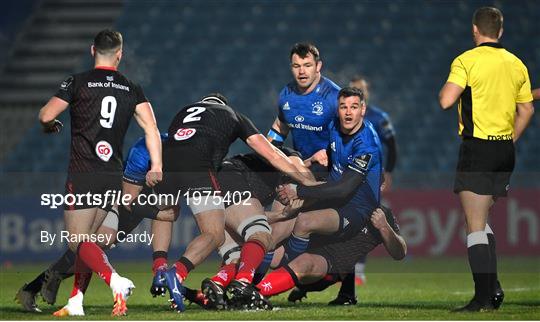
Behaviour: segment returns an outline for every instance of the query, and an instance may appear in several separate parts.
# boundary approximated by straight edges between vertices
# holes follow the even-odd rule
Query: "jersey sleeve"
[[[283,98],[285,90],[284,88],[280,93],[279,96],[277,110],[278,108],[278,118],[282,123],[286,123],[285,117],[283,111]]]
[[[378,123],[378,129],[379,129],[378,133],[380,133],[380,138],[385,141],[386,141],[395,136],[395,131],[388,114],[384,113],[381,119]]]
[[[143,91],[142,87],[138,85],[135,85],[134,87],[135,89],[136,105],[143,103],[148,102],[148,100]]]
[[[525,103],[533,101],[533,99],[531,91],[531,85],[528,73],[526,66],[522,63],[521,64],[521,69],[524,76],[524,81],[522,85],[519,89],[518,94],[516,99],[516,103]]]
[[[62,82],[58,90],[55,94],[54,96],[59,98],[69,103],[71,103],[73,97],[75,92],[75,77],[74,75],[70,75]]]
[[[244,142],[250,135],[260,134],[260,132],[249,118],[242,114],[243,113],[236,112],[236,114],[238,121],[238,130],[239,136]]]
[[[123,175],[123,180],[129,183],[142,186],[146,180],[146,175],[150,167],[150,158],[149,153],[146,147],[144,139],[140,139],[130,150],[128,156],[125,167]]]
[[[452,62],[451,67],[450,73],[448,78],[447,81],[455,84],[463,88],[465,88],[467,84],[467,72],[465,67],[461,59],[461,55]]]

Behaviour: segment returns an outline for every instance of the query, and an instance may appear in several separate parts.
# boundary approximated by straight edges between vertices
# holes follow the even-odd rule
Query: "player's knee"
[[[309,236],[309,235],[312,231],[313,227],[312,218],[304,213],[302,213],[298,215],[298,216],[293,229],[293,233],[297,236],[300,237],[304,237]]]
[[[236,242],[232,242],[230,243],[224,244],[218,248],[218,253],[221,257],[224,263],[227,264],[234,263],[238,262],[239,258],[240,258],[241,248]]]
[[[265,215],[256,215],[246,219],[242,222],[241,222],[237,228],[237,233],[242,237],[244,241],[248,241],[252,238],[257,239],[267,247],[267,249],[271,247],[272,239],[271,234],[272,230],[269,224]]]
[[[301,282],[303,278],[312,277],[315,271],[314,268],[314,263],[311,258],[312,254],[305,253],[300,255],[296,258],[290,263],[289,262],[289,266],[295,273]]]
[[[225,235],[224,231],[214,231],[210,233],[209,233],[211,237],[211,242],[216,249],[220,247],[224,244],[225,240]]]
[[[248,241],[255,241],[265,248],[265,252],[271,249],[273,249],[273,246],[272,237],[270,233],[265,231],[261,231],[253,234],[248,238]]]

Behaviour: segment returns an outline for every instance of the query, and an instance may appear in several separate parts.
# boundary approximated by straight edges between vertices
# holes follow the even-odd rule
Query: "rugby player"
[[[407,248],[404,240],[399,234],[399,228],[390,210],[384,207],[375,209],[369,216],[369,220],[364,222],[361,228],[350,236],[328,235],[316,235],[306,252],[294,259],[289,264],[270,273],[257,285],[261,295],[267,297],[282,293],[292,288],[296,285],[309,290],[321,290],[341,279],[348,273],[361,256],[365,256],[378,245],[382,243],[387,251],[394,259],[399,260],[405,257]]]
[[[122,147],[125,134],[133,115],[144,131],[151,158],[151,169],[146,178],[147,184],[153,186],[162,179],[161,142],[152,108],[141,88],[116,70],[122,56],[122,36],[118,31],[102,30],[95,38],[90,52],[95,58],[94,69],[86,72],[69,76],[61,85],[59,90],[40,111],[39,119],[46,133],[58,133],[63,125],[55,118],[70,106],[72,136],[70,161],[66,186],[66,193],[75,194],[103,194],[108,190],[117,191],[121,189],[122,162]],[[131,281],[117,274],[111,265],[102,249],[94,243],[77,239],[70,240],[69,247],[76,254],[75,277],[74,287],[67,305],[55,313],[56,316],[83,315],[82,303],[86,282],[93,270],[112,288],[114,302],[112,316],[125,315],[127,311],[126,301],[134,286]],[[64,214],[66,228],[70,234],[77,236],[94,233],[103,220],[107,212],[103,208],[109,209],[114,205],[96,205],[86,202],[82,205],[66,206]]]
[[[392,172],[395,166],[397,159],[397,146],[395,138],[395,131],[388,114],[378,107],[370,103],[369,99],[370,93],[370,84],[365,76],[360,75],[356,75],[351,78],[348,86],[357,88],[363,91],[366,103],[366,112],[365,119],[369,121],[373,126],[379,137],[384,149],[383,153],[384,165],[384,180],[381,188],[383,192],[391,191],[392,183]],[[366,257],[362,257],[355,265],[354,273],[345,277],[342,283],[336,299],[332,300],[328,305],[347,305],[356,304],[357,300],[355,294],[355,284],[360,285],[364,284],[366,280],[365,273]],[[295,297],[292,291],[289,300],[299,299],[297,294]]]
[[[157,193],[171,193],[176,195],[179,191],[186,196],[186,200],[193,213],[201,234],[191,241],[183,255],[165,274],[167,285],[173,306],[179,311],[184,311],[182,288],[182,283],[194,267],[200,263],[214,250],[223,244],[225,236],[225,214],[218,181],[216,174],[232,142],[239,138],[270,163],[274,167],[288,175],[297,182],[313,186],[316,182],[299,172],[289,159],[262,136],[250,120],[227,105],[227,100],[223,95],[216,93],[203,97],[201,101],[186,106],[179,111],[168,128],[169,139],[163,145],[164,180],[154,188]],[[264,249],[261,244],[253,243],[254,247]],[[166,208],[173,205],[161,205]]]
[[[118,206],[118,213],[110,210],[95,234],[110,235],[110,244],[98,244],[101,248],[106,250],[114,246],[118,232],[125,235],[135,229],[144,218],[152,218],[152,233],[155,237],[151,243],[155,254],[168,250],[172,228],[172,221],[176,220],[179,214],[177,209],[169,209],[160,211],[156,207],[134,205],[132,211],[128,210],[129,207]],[[53,305],[56,301],[57,293],[61,282],[74,275],[75,253],[68,249],[58,260],[29,283],[23,285],[15,297],[26,311],[35,312],[41,312],[36,303],[36,297],[39,292],[46,303]],[[151,165],[150,156],[147,149],[144,136],[130,148],[124,170],[122,188],[123,194],[130,193],[132,200],[136,199],[146,181],[146,177]],[[161,134],[161,140],[165,139],[168,134]],[[154,260],[153,271],[155,272],[157,264]],[[87,285],[90,281],[90,276],[85,281]],[[164,289],[164,284],[158,286]]]

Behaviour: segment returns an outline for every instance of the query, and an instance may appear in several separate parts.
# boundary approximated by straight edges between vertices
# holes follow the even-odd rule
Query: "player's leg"
[[[82,301],[84,293],[88,285],[92,271],[97,273],[112,289],[114,297],[114,302],[113,315],[123,315],[127,312],[126,301],[134,287],[133,283],[129,280],[118,275],[110,264],[106,255],[102,249],[95,243],[87,241],[80,242],[73,240],[68,244],[72,250],[75,248],[77,254],[75,280],[69,303],[61,310],[54,314],[59,316],[68,315],[77,315],[77,313],[84,313],[75,309],[69,309],[72,307],[76,308],[80,306],[82,309]],[[67,229],[71,234],[89,234],[95,232],[107,214],[105,210],[94,208],[89,209],[67,210],[64,215]]]
[[[75,262],[75,254],[68,248],[65,253],[54,263],[41,273],[32,281],[23,285],[16,294],[16,298],[25,311],[34,312],[41,312],[36,303],[36,297],[40,292],[44,301],[51,305],[53,305],[56,301],[58,289],[62,280],[69,278],[73,275]]]
[[[473,301],[463,309],[467,310],[477,310],[475,306],[489,308],[491,305],[491,297],[493,293],[492,289],[490,271],[490,259],[489,241],[485,231],[489,210],[492,204],[492,195],[480,195],[470,191],[461,191],[459,195],[465,216],[467,231],[467,246],[469,262],[473,276],[475,287],[475,293]]]
[[[335,209],[322,209],[299,214],[295,222],[292,234],[284,245],[285,251],[284,263],[292,260],[305,251],[309,243],[310,236],[312,233],[316,233],[326,235],[339,231],[340,227],[340,216]]]
[[[328,268],[327,260],[323,256],[307,253],[303,253],[288,264],[268,274],[256,287],[260,290],[260,294],[264,296],[273,296],[284,292],[292,288],[296,285],[303,284],[309,284],[314,283],[321,279],[327,274]]]
[[[226,227],[225,232],[225,240],[222,246],[218,247],[218,253],[222,259],[222,264],[217,274],[210,278],[204,279],[201,284],[201,290],[207,300],[203,307],[210,309],[215,309],[219,310],[226,309],[228,306],[226,295],[226,288],[233,280],[236,275],[238,262],[240,259],[241,247],[240,245],[242,242],[234,230]],[[194,299],[189,299],[193,302],[197,302],[199,300],[196,296]]]
[[[74,284],[67,305],[54,313],[55,316],[80,315],[84,315],[83,304],[84,294],[91,278],[92,271],[84,263],[78,254],[78,249],[80,237],[87,236],[91,233],[97,213],[97,208],[86,208],[88,209],[66,210],[64,212],[65,229],[69,232],[68,247],[77,255],[75,261],[75,273]]]
[[[268,224],[264,209],[258,200],[253,197],[240,204],[231,206],[227,208],[226,223],[228,227],[234,227],[237,233],[243,240],[238,271],[234,279],[227,289],[227,294],[229,301],[233,306],[250,308],[252,293],[254,291],[253,287],[248,287],[252,282],[257,268],[262,262],[268,249],[273,248],[270,225]]]
[[[183,255],[165,275],[168,289],[171,297],[172,307],[181,312],[185,310],[183,302],[183,288],[182,283],[193,268],[207,258],[209,254],[223,244],[225,237],[224,231],[225,229],[225,216],[223,206],[221,203],[214,204],[211,202],[207,204],[195,206],[192,202],[187,201],[191,206],[195,219],[201,234],[189,243]]]
[[[264,209],[258,200],[254,198],[250,198],[244,203],[228,207],[226,211],[226,224],[228,227],[235,228],[237,233],[244,241],[241,251],[239,268],[234,279],[248,283],[252,282],[256,268],[260,265],[267,251],[273,248],[271,229],[264,212]]]
[[[166,292],[165,273],[168,268],[168,251],[172,236],[173,222],[167,221],[152,220],[152,234],[154,237],[152,244],[153,251],[152,256],[153,259],[152,270],[154,276],[150,290],[153,297],[160,296],[164,296]]]

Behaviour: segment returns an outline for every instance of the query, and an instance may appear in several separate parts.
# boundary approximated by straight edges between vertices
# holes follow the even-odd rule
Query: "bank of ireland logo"
[[[298,115],[295,117],[295,121],[298,122],[302,122],[304,121],[304,117],[302,115]]]
[[[106,141],[100,141],[96,144],[95,151],[97,156],[102,160],[106,162],[108,162],[111,157],[113,153],[113,150],[111,145]]]
[[[319,116],[323,114],[323,103],[321,101],[317,101],[312,104],[312,113],[317,115]]]

